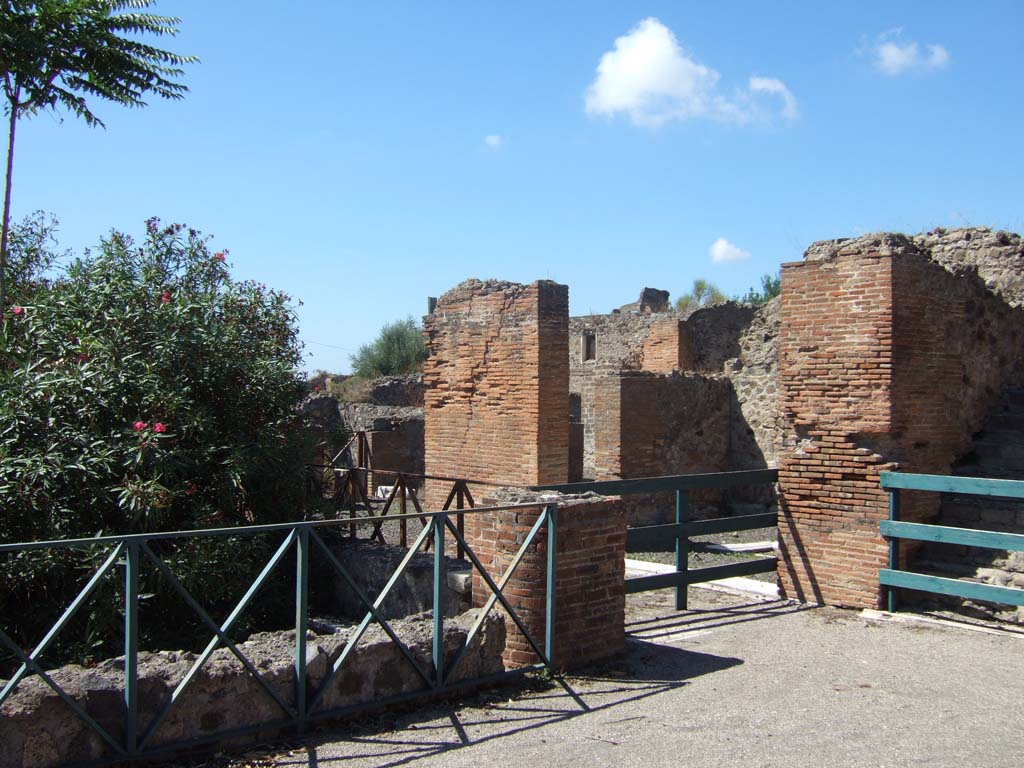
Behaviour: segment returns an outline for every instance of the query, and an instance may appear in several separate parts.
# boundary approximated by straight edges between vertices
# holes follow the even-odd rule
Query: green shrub
[[[164,226],[152,219],[140,244],[115,231],[95,253],[76,260],[59,276],[45,280],[40,271],[48,258],[46,224],[12,239],[12,264],[23,265],[0,327],[0,474],[0,542],[284,521],[301,517],[304,444],[294,412],[306,389],[297,369],[301,359],[294,311],[287,296],[252,282],[231,280],[224,252],[212,253],[203,235],[178,225]],[[199,601],[211,609],[233,603],[244,588],[244,577],[275,543],[248,542],[231,550],[220,542],[165,548]],[[1,563],[0,614],[62,604],[88,564],[67,554],[9,558]],[[169,609],[143,625],[152,638],[171,629],[181,616]],[[103,612],[117,611],[96,598],[84,624],[104,625]],[[101,631],[90,645],[107,649],[112,639]],[[159,592],[159,580],[150,573],[148,586]],[[53,621],[53,611],[42,610],[40,620]]]
[[[371,402],[371,382],[360,376],[353,375],[340,380],[334,380],[328,386],[327,392],[342,402],[363,403]]]
[[[779,273],[773,274],[768,273],[761,276],[761,290],[757,291],[752,287],[744,296],[736,298],[738,301],[759,306],[764,304],[777,296],[781,293],[781,276]]]
[[[351,360],[354,375],[366,379],[412,373],[420,369],[427,356],[427,350],[422,331],[416,325],[413,319],[409,318],[385,325],[371,344],[361,346]]]
[[[716,286],[704,279],[699,278],[694,280],[691,291],[680,296],[676,301],[676,307],[678,311],[683,312],[705,306],[721,303],[727,300],[725,296]]]

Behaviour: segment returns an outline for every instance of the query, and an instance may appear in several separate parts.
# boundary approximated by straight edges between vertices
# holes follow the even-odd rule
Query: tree
[[[719,303],[726,301],[725,295],[715,286],[706,280],[699,278],[694,280],[693,286],[690,292],[679,297],[676,303],[677,308],[680,312],[699,307]]]
[[[0,0],[0,68],[9,121],[3,214],[0,232],[0,313],[6,310],[9,226],[15,134],[19,118],[42,110],[62,107],[90,125],[103,126],[102,120],[92,111],[86,97],[95,97],[130,107],[146,106],[143,97],[149,92],[168,99],[181,99],[188,88],[174,79],[183,74],[182,65],[198,61],[195,57],[179,55],[142,42],[139,38],[145,35],[170,36],[177,34],[180,19],[145,13],[154,0]]]
[[[410,317],[404,320],[386,324],[371,344],[361,346],[351,359],[354,375],[364,378],[372,378],[383,376],[408,374],[419,370],[427,355],[426,345],[421,331],[416,325],[413,319]]]
[[[736,298],[738,301],[759,306],[764,304],[780,294],[781,290],[781,277],[779,273],[775,274],[767,273],[761,276],[761,290],[757,291],[752,286],[745,296]]]

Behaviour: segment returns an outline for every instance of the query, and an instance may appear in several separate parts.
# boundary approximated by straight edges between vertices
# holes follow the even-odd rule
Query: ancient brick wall
[[[566,482],[568,474],[568,289],[551,281],[539,281],[527,286],[506,282],[469,280],[440,297],[434,312],[425,318],[424,327],[430,355],[424,366],[425,402],[425,465],[427,474],[459,477],[518,485]],[[442,504],[448,485],[428,483],[428,506]]]
[[[642,344],[641,353],[641,370],[659,373],[671,373],[672,371],[688,369],[692,363],[692,354],[686,342],[682,321],[674,316],[651,323],[648,333]]]
[[[812,245],[804,262],[784,265],[781,307],[780,360],[781,404],[789,435],[780,464],[782,565],[779,579],[785,593],[805,600],[852,606],[876,606],[880,598],[876,571],[887,563],[887,545],[878,533],[878,523],[888,515],[887,496],[877,487],[881,470],[947,473],[955,459],[970,445],[970,437],[1003,387],[1019,375],[1021,327],[1019,313],[991,293],[977,277],[954,276],[930,259],[930,254],[902,235],[873,235],[851,241],[834,241]],[[938,498],[909,493],[902,509],[902,519],[921,520],[935,516]]]
[[[634,370],[666,374],[676,371],[695,371],[711,377],[728,376],[733,383],[730,469],[774,467],[781,444],[782,426],[777,399],[778,322],[777,302],[761,308],[729,302],[693,310],[684,316],[676,312],[649,313],[621,310],[608,315],[593,315],[570,318],[570,391],[580,399],[579,421],[583,426],[583,477],[592,480],[608,468],[598,469],[595,458],[604,411],[595,399],[595,388],[607,375]],[[592,334],[594,359],[585,359],[585,335]],[[667,474],[667,465],[650,467],[653,474]]]
[[[679,372],[667,376],[640,372],[625,372],[607,375],[595,380],[595,409],[602,415],[595,426],[594,466],[596,480],[725,471],[729,469],[729,430],[731,386],[726,378]],[[625,497],[627,519],[632,526],[668,521],[674,513],[674,494]],[[692,494],[695,516],[711,516],[722,496],[717,490]]]
[[[493,505],[530,502],[542,498],[559,504],[556,587],[555,661],[558,668],[569,668],[612,656],[624,649],[624,566],[626,526],[618,499],[597,496],[577,497],[502,489],[487,497],[483,503]],[[467,541],[490,575],[498,582],[543,510],[539,507],[467,515]],[[546,606],[547,534],[545,525],[503,592],[533,637],[543,648]],[[540,661],[511,619],[506,619],[507,636],[504,657],[506,665],[519,666]],[[492,592],[474,569],[473,604],[483,605]]]

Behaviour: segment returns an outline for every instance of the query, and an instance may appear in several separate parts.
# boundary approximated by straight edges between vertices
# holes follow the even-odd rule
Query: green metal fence
[[[751,470],[537,486],[535,490],[553,490],[568,494],[589,492],[617,496],[671,492],[675,492],[675,523],[628,528],[627,533],[627,549],[651,548],[671,544],[675,546],[675,572],[627,579],[624,586],[627,594],[672,587],[676,588],[676,609],[687,609],[687,589],[689,585],[726,578],[776,571],[777,557],[757,558],[741,562],[692,569],[688,567],[689,552],[701,550],[701,544],[690,541],[690,537],[777,526],[777,513],[765,513],[694,521],[690,519],[690,492],[702,489],[727,489],[733,487],[776,483],[778,479],[778,469]]]
[[[900,541],[908,540],[960,545],[998,550],[1024,551],[1024,534],[1019,534],[900,521],[900,491],[923,491],[1024,500],[1024,481],[904,473],[882,472],[881,487],[890,493],[890,518],[880,524],[881,534],[889,539],[889,568],[879,570],[879,583],[887,589],[888,607],[891,612],[897,609],[896,589],[901,588],[1016,606],[1024,606],[1024,589],[979,583],[900,570]]]
[[[23,650],[1,626],[0,642],[21,664],[0,692],[0,706],[13,694],[21,682],[33,674],[39,677],[109,746],[111,758],[125,759],[168,752],[250,732],[288,729],[301,730],[314,721],[341,716],[364,708],[413,699],[480,681],[455,681],[453,675],[492,608],[499,602],[523,635],[545,667],[553,672],[557,515],[557,505],[519,504],[460,510],[458,514],[485,514],[499,510],[545,508],[499,581],[486,571],[447,510],[424,514],[427,521],[377,597],[371,600],[319,534],[325,528],[349,527],[351,520],[307,521],[281,524],[5,544],[0,544],[0,554],[44,550],[106,548],[106,558],[56,622],[30,652]],[[124,570],[124,615],[123,738],[116,738],[91,717],[83,706],[58,685],[39,660],[107,576],[116,569]],[[139,715],[138,688],[140,572],[146,562],[158,572],[212,633],[210,641],[152,718],[144,722]],[[154,748],[152,738],[161,724],[186,693],[190,683],[218,648],[227,647],[281,711],[281,719]],[[159,540],[268,535],[282,535],[282,542],[224,621],[218,624],[191,595],[150,544]],[[289,552],[294,552],[295,626],[294,660],[295,692],[290,703],[279,695],[229,636],[237,620],[278,565]],[[369,626],[376,621],[423,681],[424,688],[414,693],[332,709],[321,706],[325,692],[340,673]],[[306,667],[306,635],[309,624],[310,559],[315,555],[324,559],[365,605],[365,615],[317,688],[311,685]],[[430,539],[434,544],[432,669],[423,669],[381,613],[381,607],[422,545]],[[451,664],[445,667],[444,634],[445,540],[448,533],[466,555],[491,592]],[[532,636],[502,592],[530,546],[545,528],[547,536],[546,628],[543,644]],[[359,526],[379,525],[382,518],[368,516],[355,521]],[[399,517],[420,520],[421,512]]]

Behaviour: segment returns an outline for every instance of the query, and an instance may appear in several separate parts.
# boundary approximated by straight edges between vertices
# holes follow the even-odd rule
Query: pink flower
[[[157,433],[164,433],[166,430],[166,425],[161,422],[156,422],[153,426],[153,431]]]
[[[313,391],[316,392],[320,392],[321,390],[321,386],[318,384],[313,386]]]
[[[12,315],[16,317],[20,316],[24,314],[24,308],[16,305],[12,307]]]
[[[224,262],[226,258],[225,252],[221,251],[214,254],[214,260],[218,262]]]
[[[185,493],[188,496],[192,496],[198,491],[198,487],[196,483],[191,482],[186,486]]]
[[[171,292],[164,290],[161,295],[161,303],[165,304],[171,302]]]
[[[140,421],[136,421],[132,424],[134,431],[139,432],[144,430],[147,426],[146,422]]]

